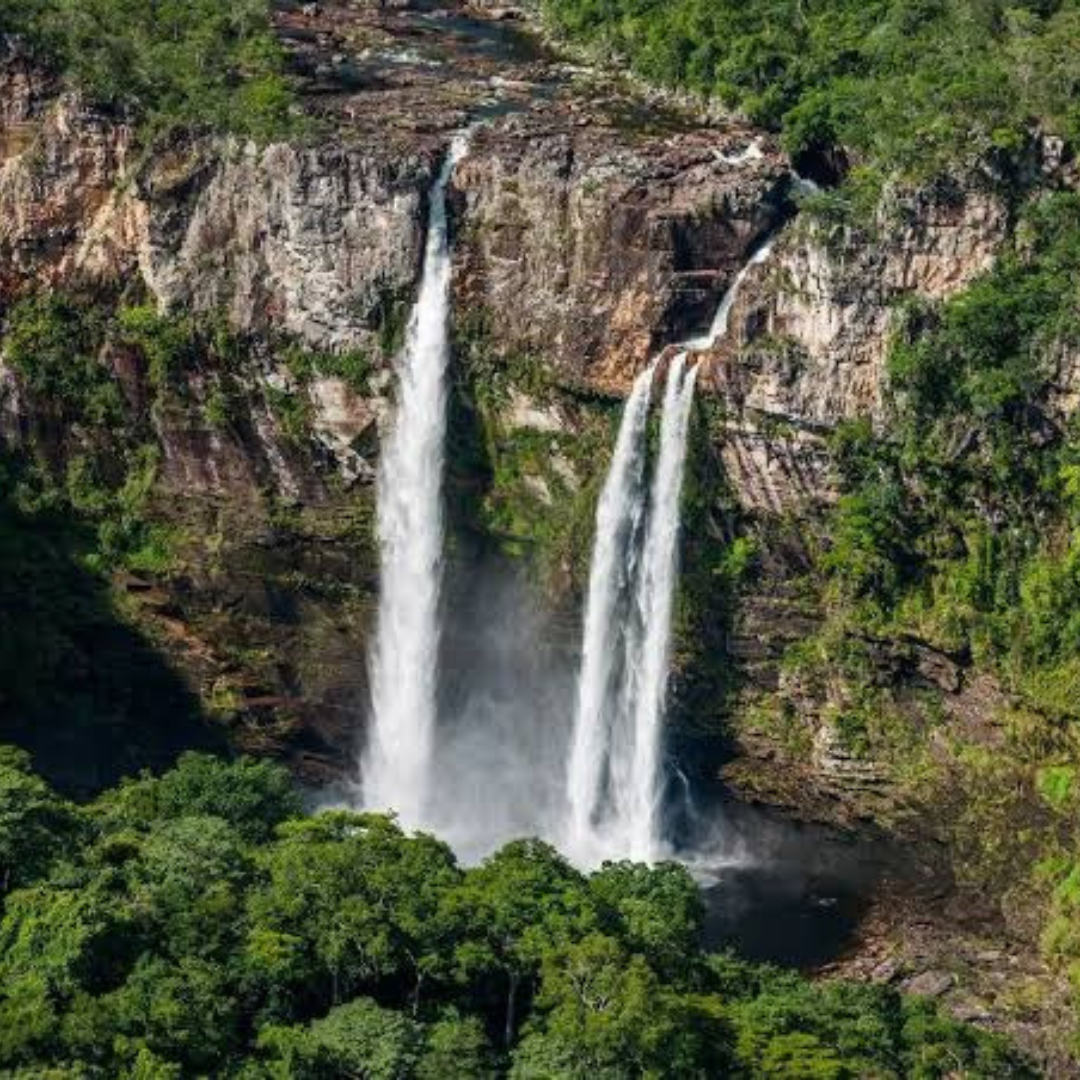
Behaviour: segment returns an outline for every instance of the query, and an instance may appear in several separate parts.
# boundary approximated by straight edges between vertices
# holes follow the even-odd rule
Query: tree
[[[279,824],[300,814],[301,806],[297,792],[287,771],[272,761],[242,758],[232,762],[207,754],[190,752],[182,755],[175,767],[157,779],[146,773],[136,780],[129,780],[102,796],[94,807],[94,814],[99,826],[106,829],[147,828],[157,821],[186,817],[213,816],[229,823],[247,843],[260,843],[270,839]]]
[[[583,878],[551,846],[535,839],[511,842],[478,867],[468,871],[464,882],[453,898],[463,937],[455,950],[460,973],[468,979],[492,973],[502,978],[505,984],[504,1045],[511,1045],[517,1026],[517,999],[523,984],[530,985],[547,950],[562,943],[576,940],[596,927],[597,915]]]
[[[675,863],[666,863],[651,867],[643,864],[622,862],[606,864],[589,878],[589,889],[599,904],[605,926],[611,934],[633,951],[642,954],[654,969],[669,979],[677,980],[685,975],[691,959],[695,956],[703,925],[704,905],[699,888],[685,868]]]
[[[284,1075],[301,1080],[318,1080],[335,1077],[362,1077],[366,1080],[400,1080],[413,1076],[422,1052],[422,1030],[416,1022],[401,1013],[381,1007],[369,998],[358,998],[331,1010],[326,1017],[315,1021],[306,1027],[270,1028],[263,1031],[259,1039],[260,1046],[272,1053],[284,1067]]]
[[[214,0],[159,0],[151,4],[135,0],[43,0],[35,16],[21,22],[91,98],[101,104],[125,109],[140,119],[147,135],[164,135],[178,128],[225,131],[265,138],[289,131],[293,98],[283,74],[283,53],[271,29],[267,0],[239,0],[226,6]]]
[[[226,971],[220,964],[187,955],[174,962],[146,955],[141,959],[124,985],[115,994],[113,1002],[117,1027],[136,1048],[145,1047],[155,1054],[184,1066],[187,1075],[210,1073],[239,1048],[240,1018],[239,1003]]]
[[[678,994],[666,987],[641,956],[628,956],[619,943],[600,934],[592,934],[581,941],[550,953],[543,964],[543,978],[536,1004],[540,1018],[531,1022],[519,1048],[515,1053],[512,1075],[519,1078],[549,1076],[572,1078],[650,1076],[708,1077],[722,1074],[727,1033],[720,1001],[714,998]]]
[[[29,884],[44,877],[59,856],[74,844],[81,824],[75,808],[57,796],[42,779],[29,770],[29,757],[25,752],[9,746],[0,746],[0,900],[12,889]]]
[[[178,959],[184,956],[225,956],[244,931],[246,890],[256,875],[253,860],[230,824],[217,817],[194,816],[161,822],[138,847],[138,855],[126,861],[125,870],[130,901],[136,909],[147,913],[163,952]]]
[[[337,1004],[368,983],[397,977],[408,982],[411,1007],[418,1012],[425,981],[449,971],[452,952],[450,919],[444,907],[449,891],[461,878],[452,853],[446,845],[427,835],[406,836],[391,819],[379,815],[332,812],[286,825],[264,861],[270,880],[252,899],[253,933],[284,934],[301,943],[314,968],[325,973],[329,983],[329,1000]]]
[[[489,1080],[495,1075],[489,1043],[480,1020],[476,1017],[462,1016],[453,1010],[447,1010],[435,1021],[425,1027],[425,1050],[417,1066],[417,1080]]]

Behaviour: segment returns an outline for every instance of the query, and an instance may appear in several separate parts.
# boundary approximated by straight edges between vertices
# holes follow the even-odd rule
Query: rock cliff
[[[147,342],[107,341],[98,361],[123,390],[127,432],[157,455],[150,512],[171,531],[174,563],[164,576],[115,575],[128,615],[176,659],[190,685],[239,746],[287,753],[312,780],[347,771],[367,687],[363,655],[373,585],[372,490],[379,424],[387,412],[392,363],[419,270],[426,192],[451,135],[468,122],[483,121],[454,183],[455,303],[463,353],[518,371],[523,360],[570,393],[620,394],[653,350],[704,325],[750,250],[791,212],[789,167],[768,141],[737,125],[715,128],[670,107],[644,103],[631,88],[565,66],[516,29],[500,30],[492,51],[491,25],[464,15],[327,4],[281,11],[279,27],[307,93],[308,130],[292,143],[260,147],[230,141],[173,141],[148,153],[122,117],[95,111],[9,45],[0,74],[0,306],[47,294],[67,296],[83,311],[146,308],[204,330],[163,387]],[[7,451],[30,457],[43,442],[59,475],[108,436],[56,418],[7,371],[0,433]],[[555,456],[555,474],[523,477],[522,496],[551,504],[553,488],[579,485],[568,458]],[[509,413],[485,418],[513,433],[513,412],[544,408],[519,389]]]
[[[229,330],[242,356],[227,369],[209,352],[191,356],[166,397],[154,385],[147,355],[111,347],[100,359],[123,385],[129,411],[148,419],[159,455],[152,506],[176,531],[177,566],[160,581],[121,583],[148,632],[174,643],[194,690],[228,721],[237,744],[291,753],[313,778],[347,770],[356,719],[366,695],[363,649],[373,585],[372,492],[380,423],[388,411],[392,361],[419,270],[426,191],[453,131],[479,124],[452,184],[455,314],[461,354],[458,417],[497,428],[469,445],[517,442],[511,469],[491,460],[473,476],[452,462],[452,480],[490,506],[513,544],[522,519],[551,517],[552,507],[587,489],[594,462],[573,462],[573,448],[657,349],[702,330],[752,252],[771,238],[773,251],[747,274],[732,311],[730,332],[705,360],[710,443],[701,472],[709,501],[699,542],[713,543],[739,514],[769,537],[780,522],[799,520],[812,532],[815,509],[832,497],[826,434],[842,420],[881,415],[885,351],[897,306],[909,297],[948,297],[990,264],[1007,231],[1009,209],[989,184],[958,185],[886,199],[875,221],[856,228],[797,212],[796,179],[773,141],[736,123],[718,124],[606,75],[568,65],[509,20],[456,10],[328,3],[281,7],[277,25],[305,89],[308,130],[291,143],[261,147],[221,141],[175,141],[148,154],[122,118],[96,112],[10,48],[0,71],[0,306],[48,290],[111,306],[138,303]],[[796,626],[814,622],[813,609],[784,597],[806,539],[774,543],[732,633],[715,617],[703,645],[769,685]],[[8,372],[1,426],[6,446],[26,449],[42,433],[27,419],[28,400]],[[511,384],[476,413],[477,365]],[[48,437],[68,460],[80,450],[81,432],[54,427]],[[551,446],[537,459],[530,425],[519,417],[542,415]],[[562,556],[562,591],[575,588],[575,553]],[[725,711],[716,697],[705,711],[714,721]]]

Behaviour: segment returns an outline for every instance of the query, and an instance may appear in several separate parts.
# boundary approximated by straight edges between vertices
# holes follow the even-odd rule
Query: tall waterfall
[[[623,415],[615,451],[598,508],[585,620],[577,705],[567,773],[568,817],[564,844],[579,863],[594,863],[608,857],[652,861],[662,856],[663,724],[671,643],[671,627],[677,575],[680,510],[689,423],[698,370],[686,354],[711,347],[727,334],[731,313],[747,274],[768,258],[772,243],[766,243],[751,256],[722,298],[708,333],[683,343],[669,365],[663,405],[659,446],[650,487],[644,483],[648,404],[655,362],[637,379]]]
[[[373,711],[367,745],[360,766],[365,806],[396,810],[405,824],[414,827],[423,822],[431,772],[436,710],[443,533],[442,486],[446,421],[446,372],[449,356],[449,292],[451,269],[445,193],[454,167],[467,151],[467,136],[456,136],[429,195],[428,225],[420,288],[409,322],[405,348],[396,361],[399,394],[396,417],[383,447],[378,480],[378,533],[381,561],[377,632],[371,667]]]
[[[626,670],[631,689],[625,700],[632,705],[631,725],[633,736],[627,782],[621,793],[624,806],[621,817],[626,831],[624,850],[632,860],[653,862],[659,855],[661,798],[663,791],[662,754],[662,727],[670,654],[672,613],[677,574],[678,539],[680,528],[680,504],[685,466],[689,421],[698,369],[686,366],[686,354],[678,354],[669,367],[661,427],[659,452],[652,484],[649,516],[637,586],[633,643]]]
[[[596,520],[596,539],[592,555],[584,631],[582,662],[578,688],[577,717],[570,750],[567,793],[569,813],[567,842],[572,852],[583,854],[592,844],[594,818],[600,809],[607,749],[611,738],[609,703],[615,694],[625,660],[627,637],[627,599],[634,567],[634,554],[644,512],[645,435],[654,369],[652,365],[637,378],[625,408],[611,464],[599,502]]]

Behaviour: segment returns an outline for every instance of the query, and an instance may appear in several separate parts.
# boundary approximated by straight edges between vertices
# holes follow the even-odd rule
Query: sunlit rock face
[[[382,309],[412,288],[422,236],[421,195],[434,158],[423,146],[405,158],[374,148],[272,146],[265,149],[231,144],[185,144],[141,163],[131,146],[131,132],[87,111],[74,97],[64,97],[22,120],[5,125],[8,155],[0,166],[0,248],[6,264],[0,283],[12,291],[35,284],[65,287],[93,283],[105,288],[135,274],[163,308],[227,315],[235,328],[246,333],[288,332],[315,347],[372,347]]]
[[[637,373],[660,347],[706,329],[721,296],[749,254],[782,220],[791,174],[774,148],[737,165],[728,160],[754,140],[750,133],[715,136],[700,130],[684,130],[662,135],[589,124],[587,115],[580,126],[515,117],[481,133],[458,178],[466,224],[457,293],[460,308],[483,313],[500,351],[543,356],[563,377],[625,394]]]
[[[711,362],[704,384],[732,410],[723,457],[743,505],[759,511],[778,512],[831,498],[828,462],[820,437],[840,422],[861,417],[883,418],[887,349],[901,300],[944,300],[989,268],[1006,236],[1009,212],[1003,200],[981,185],[955,185],[936,190],[901,193],[883,202],[876,221],[865,229],[831,226],[800,217],[779,237],[771,258],[752,272],[732,315],[732,335]]]

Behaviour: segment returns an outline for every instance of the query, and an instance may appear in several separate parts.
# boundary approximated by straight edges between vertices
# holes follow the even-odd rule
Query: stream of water
[[[451,264],[445,191],[455,166],[467,151],[467,136],[455,137],[430,193],[427,232],[420,287],[407,332],[406,345],[397,362],[398,388],[397,412],[382,451],[378,482],[378,537],[381,556],[379,606],[375,648],[371,659],[372,719],[361,766],[362,798],[370,808],[395,809],[404,823],[412,828],[424,824],[432,767],[438,691],[439,610],[443,557],[443,516],[442,499],[446,422],[446,374],[450,353],[449,320]]]
[[[669,363],[657,455],[651,486],[642,481],[646,460],[648,396],[657,360],[637,380],[622,419],[612,461],[598,509],[583,637],[582,662],[566,783],[568,811],[563,843],[574,859],[585,866],[624,857],[653,862],[670,852],[665,840],[662,808],[667,784],[663,732],[670,655],[672,615],[677,584],[680,507],[689,424],[697,372],[689,354],[711,348],[727,335],[732,311],[748,274],[770,256],[770,241],[754,252],[722,297],[708,332],[683,343]]]

